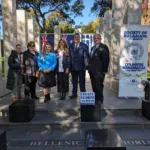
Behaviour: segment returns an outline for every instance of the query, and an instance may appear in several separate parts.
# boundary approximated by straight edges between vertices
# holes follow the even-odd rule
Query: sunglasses
[[[101,39],[99,38],[93,38],[96,39]]]

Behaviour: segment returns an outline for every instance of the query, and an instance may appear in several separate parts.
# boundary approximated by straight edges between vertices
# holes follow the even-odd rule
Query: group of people
[[[43,92],[45,97],[44,100],[45,103],[51,100],[50,94],[51,88],[57,85],[57,90],[60,94],[60,100],[64,100],[66,98],[66,94],[69,90],[69,72],[72,76],[72,86],[73,84],[72,94],[69,99],[77,98],[78,80],[79,78],[80,92],[86,92],[85,79],[85,74],[87,69],[91,79],[92,88],[95,93],[95,97],[96,103],[103,103],[103,84],[105,76],[105,73],[107,73],[109,64],[109,50],[106,45],[101,43],[101,34],[94,34],[94,41],[95,45],[91,48],[90,53],[87,45],[81,42],[80,41],[80,34],[75,32],[74,37],[74,41],[69,47],[64,39],[60,39],[56,50],[53,50],[51,45],[48,43],[46,43],[42,52],[38,53],[35,50],[35,45],[34,41],[28,42],[27,46],[27,50],[22,53],[21,50],[21,45],[19,44],[16,45],[16,50],[12,51],[8,59],[8,67],[9,65],[7,84],[7,88],[11,90],[12,98],[13,102],[20,99],[23,99],[23,96],[21,94],[21,88],[24,83],[24,91],[25,99],[31,99],[35,100],[38,99],[36,92],[36,84],[38,81],[38,85],[43,88]]]

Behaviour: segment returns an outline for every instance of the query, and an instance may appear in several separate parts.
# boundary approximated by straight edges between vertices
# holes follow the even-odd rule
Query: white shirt
[[[58,60],[59,58],[59,67],[58,71],[60,72],[64,72],[63,63],[63,52],[61,51],[59,51],[58,56],[59,54]]]

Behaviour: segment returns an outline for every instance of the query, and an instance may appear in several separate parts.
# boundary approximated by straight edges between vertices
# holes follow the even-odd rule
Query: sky
[[[84,6],[85,4],[85,9],[81,12],[83,12],[83,17],[76,17],[75,19],[75,23],[76,25],[80,25],[80,22],[84,23],[83,24],[83,25],[87,25],[90,21],[92,21],[96,19],[96,15],[90,12],[91,7],[93,6],[94,0],[83,0]]]

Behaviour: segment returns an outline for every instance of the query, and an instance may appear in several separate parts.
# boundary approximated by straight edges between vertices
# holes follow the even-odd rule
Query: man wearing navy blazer
[[[76,98],[77,96],[78,81],[78,77],[79,79],[80,91],[83,92],[87,91],[86,90],[85,85],[85,71],[88,65],[88,46],[85,44],[81,42],[80,41],[80,35],[79,33],[75,33],[74,36],[74,42],[69,46],[70,60],[70,68],[72,76],[72,81],[73,85],[72,96],[71,94],[70,98]]]
[[[105,44],[101,43],[101,35],[99,34],[95,34],[94,37],[94,41],[95,45],[91,48],[91,53],[90,53],[88,69],[91,80],[92,88],[95,93],[95,101],[97,104],[101,103],[102,105],[103,101],[103,89],[104,85],[103,84],[105,76],[105,75],[108,71],[109,61],[109,50],[107,46]]]

